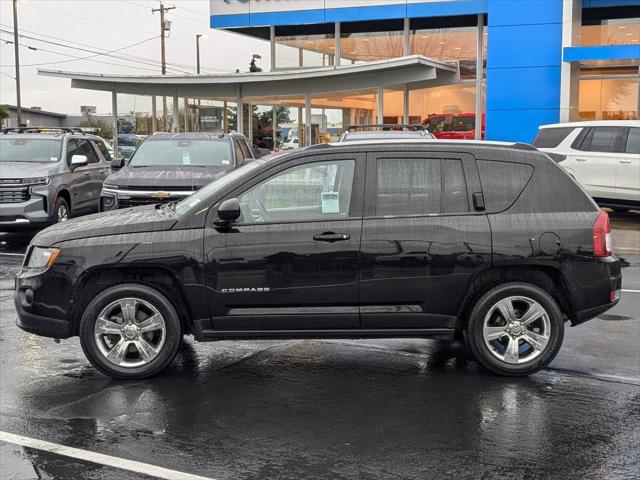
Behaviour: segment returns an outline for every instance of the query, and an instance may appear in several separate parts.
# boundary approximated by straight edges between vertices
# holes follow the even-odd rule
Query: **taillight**
[[[611,228],[608,214],[601,211],[592,229],[593,235],[593,242],[594,256],[599,257],[606,257],[613,254],[612,247]]]

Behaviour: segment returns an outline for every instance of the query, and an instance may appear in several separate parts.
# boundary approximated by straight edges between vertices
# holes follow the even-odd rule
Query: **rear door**
[[[443,334],[451,333],[461,303],[473,274],[490,263],[491,239],[487,216],[473,208],[472,194],[481,190],[474,158],[468,154],[425,152],[389,153],[369,154],[368,159],[361,253],[362,259],[360,286],[361,318],[363,329],[442,329]]]
[[[577,138],[573,146],[576,151],[572,152],[573,162],[573,171],[577,180],[583,185],[592,197],[599,198],[616,198],[616,169],[620,156],[624,152],[628,128],[616,126],[599,126],[587,129]]]
[[[316,155],[295,160],[276,166],[229,194],[226,198],[238,198],[242,209],[241,217],[230,230],[217,228],[213,222],[216,218],[215,207],[209,214],[205,231],[205,275],[208,299],[215,329],[230,331],[312,330],[351,329],[359,327],[357,287],[358,273],[358,255],[362,225],[362,205],[365,156],[361,154],[348,153],[343,155]]]
[[[617,198],[634,202],[640,202],[640,128],[636,127],[630,127],[625,145],[624,152],[620,154],[616,167],[616,182]]]

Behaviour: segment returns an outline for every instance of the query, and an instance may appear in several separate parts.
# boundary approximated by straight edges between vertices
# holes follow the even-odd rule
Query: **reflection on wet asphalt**
[[[550,368],[528,378],[514,379],[491,376],[466,356],[460,345],[426,340],[307,341],[252,341],[199,344],[187,340],[174,364],[164,375],[146,381],[116,382],[96,372],[85,359],[76,338],[58,343],[21,332],[14,324],[11,277],[21,259],[2,257],[0,269],[0,430],[219,479],[502,478],[638,478],[640,438],[640,295],[624,295],[624,301],[608,314],[631,319],[593,321],[567,331],[563,349]],[[1,471],[15,473],[14,478],[59,478],[143,478],[111,469],[0,443]],[[639,256],[634,256],[623,273],[626,287],[638,289]],[[33,469],[22,476],[20,467]]]

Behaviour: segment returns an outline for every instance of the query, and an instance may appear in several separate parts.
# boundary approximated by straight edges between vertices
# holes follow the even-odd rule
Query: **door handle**
[[[586,162],[587,160],[588,159],[580,158],[576,158],[576,161],[581,162]]]
[[[84,176],[89,176],[90,174],[90,172],[84,172]]]
[[[345,241],[350,239],[350,234],[346,233],[323,232],[322,234],[313,236],[313,240],[318,241],[322,241],[331,243],[339,241]]]
[[[630,160],[620,160],[620,163],[623,164],[630,164],[633,162]]]

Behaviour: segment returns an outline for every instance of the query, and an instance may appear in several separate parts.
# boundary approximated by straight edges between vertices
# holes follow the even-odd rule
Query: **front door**
[[[241,218],[229,228],[216,228],[213,222],[216,218],[215,205],[209,213],[205,233],[205,278],[214,329],[231,331],[306,330],[350,329],[359,327],[358,300],[358,254],[361,236],[364,156],[359,154],[347,154],[339,156],[321,155],[294,160],[273,168],[227,196],[239,198],[242,211]]]
[[[483,212],[474,210],[472,193],[481,192],[475,160],[468,154],[401,152],[370,154],[367,173],[361,254],[362,269],[360,283],[361,317],[362,327],[366,329],[414,329],[441,330],[444,336],[454,329],[458,307],[467,291],[470,280],[477,271],[490,264],[491,238],[487,216]]]

